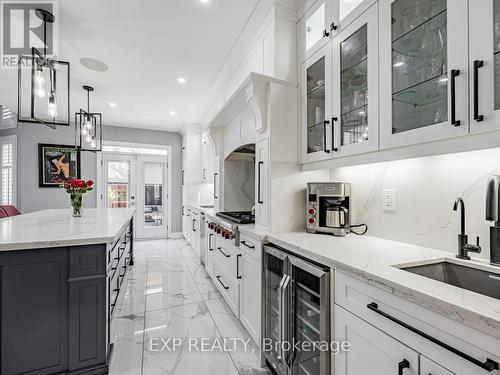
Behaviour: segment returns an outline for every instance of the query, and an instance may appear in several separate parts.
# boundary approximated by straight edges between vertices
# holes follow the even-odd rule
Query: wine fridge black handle
[[[461,125],[461,121],[456,119],[456,77],[460,75],[460,70],[454,69],[452,70],[451,71],[451,124],[454,126],[459,126]]]
[[[239,260],[242,256],[242,254],[238,254],[237,257],[236,262],[236,266],[237,270],[236,271],[237,275],[237,279],[242,279],[241,274],[240,276]]]
[[[217,250],[221,253],[227,258],[231,257],[230,256],[230,255],[223,252],[221,247],[218,247]]]
[[[217,192],[217,181],[218,173],[214,173],[214,199],[218,199]]]
[[[484,65],[484,61],[482,60],[475,60],[473,64],[474,64],[473,75],[473,100],[474,120],[478,122],[482,122],[484,120],[484,116],[479,114],[479,69],[483,67]]]
[[[499,364],[488,357],[485,362],[482,362],[445,343],[427,334],[392,316],[380,310],[379,309],[377,304],[373,302],[367,305],[368,309],[369,309],[393,322],[422,337],[441,347],[466,360],[487,371],[491,372],[495,370],[499,370]]]
[[[338,119],[337,117],[333,117],[332,120],[332,151],[337,153],[338,149],[339,148],[335,147],[335,126],[334,126],[336,121],[338,121]]]
[[[255,246],[251,246],[246,243],[246,241],[241,241],[239,242],[248,248],[251,249],[255,249]]]
[[[410,364],[408,360],[404,359],[404,360],[398,363],[398,375],[403,375],[404,373],[404,369],[408,369],[410,368]]]
[[[230,288],[226,286],[225,286],[221,280],[220,281],[221,276],[216,276],[217,279],[224,289],[227,290]]]
[[[324,148],[324,152],[326,153],[330,153],[330,150],[327,146],[327,126],[329,123],[329,121],[325,120],[323,124],[323,134]]]
[[[263,161],[259,161],[258,164],[258,185],[257,183],[258,191],[258,202],[259,204],[263,204],[265,202],[262,200],[261,193],[261,168],[264,164],[264,162]]]

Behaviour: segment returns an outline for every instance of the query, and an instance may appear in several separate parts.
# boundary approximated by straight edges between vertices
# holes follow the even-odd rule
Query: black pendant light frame
[[[61,61],[47,58],[46,54],[47,52],[46,31],[47,23],[54,23],[55,17],[49,12],[43,9],[36,9],[34,13],[43,21],[44,29],[44,47],[42,53],[36,48],[32,47],[32,52],[31,56],[27,56],[23,55],[19,56],[18,67],[18,122],[40,123],[54,129],[58,126],[70,126],[70,63],[65,61]],[[59,67],[66,67],[67,73],[67,117],[65,121],[58,121],[54,118],[52,121],[44,120],[36,116],[35,99],[35,77],[37,70],[49,69],[49,84],[51,87],[49,94],[56,93],[57,72]],[[23,117],[22,88],[22,82],[24,66],[30,66],[31,63],[31,83],[30,88],[31,92],[30,99],[30,117]],[[60,99],[57,95],[58,100]]]
[[[75,114],[75,148],[79,151],[88,151],[93,152],[102,151],[102,114],[100,113],[90,112],[90,92],[94,92],[94,88],[90,86],[83,86],[83,88],[87,93],[87,110],[80,109],[80,111]],[[92,137],[93,137],[97,147],[91,147],[91,144],[86,139],[87,134],[83,134],[83,129]],[[86,127],[87,122],[90,122],[91,126],[90,130]]]

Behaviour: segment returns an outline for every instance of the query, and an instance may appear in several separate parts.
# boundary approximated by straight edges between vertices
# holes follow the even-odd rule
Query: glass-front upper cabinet
[[[470,115],[471,133],[478,133],[500,129],[500,0],[475,0],[469,9],[469,37],[471,81],[470,90]]]
[[[317,52],[303,64],[301,81],[302,99],[301,111],[302,113],[302,161],[309,162],[323,160],[330,158],[332,153],[331,132],[331,106],[332,102],[331,77],[331,44],[329,43]]]
[[[324,44],[330,40],[331,33],[330,28],[332,9],[332,0],[317,0],[306,12],[300,21],[302,53],[302,61],[305,61],[321,48]]]
[[[335,37],[333,45],[333,116],[331,120],[332,124],[333,147],[332,148],[333,156],[345,156],[378,150],[378,62],[378,4],[375,4]]]
[[[433,141],[468,134],[468,60],[466,44],[468,39],[467,20],[467,0],[380,0],[380,9],[380,126],[381,148],[390,148]]]

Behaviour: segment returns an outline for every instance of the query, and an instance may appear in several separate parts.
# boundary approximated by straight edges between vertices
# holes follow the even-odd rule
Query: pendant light
[[[98,151],[102,151],[102,113],[94,113],[90,112],[90,92],[94,92],[94,88],[90,86],[83,86],[83,88],[87,94],[87,110],[80,109],[80,112],[75,113],[75,148],[80,151],[90,151],[94,152]]]
[[[69,62],[55,60],[47,56],[48,51],[47,36],[47,27],[55,22],[55,16],[45,9],[36,9],[35,14],[43,23],[43,39],[44,47],[41,51],[33,47],[31,56],[20,56],[18,64],[18,122],[40,123],[55,129],[56,125],[70,126],[70,88],[69,84],[70,78],[70,66]]]

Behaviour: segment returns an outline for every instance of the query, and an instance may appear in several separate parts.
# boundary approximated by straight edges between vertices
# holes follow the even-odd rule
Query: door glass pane
[[[107,161],[107,208],[124,208],[129,207],[129,177],[130,165],[128,161]]]
[[[340,22],[364,0],[340,0]]]
[[[320,279],[300,269],[294,267],[293,274],[293,284],[295,291],[295,307],[293,311],[293,315],[295,335],[295,339],[299,342],[309,341],[314,350],[306,351],[297,350],[294,354],[294,365],[296,374],[320,374],[320,352],[318,346],[313,344],[320,342],[321,338],[320,333]]]
[[[323,32],[325,29],[325,4],[323,3],[310,17],[306,19],[306,50],[308,50],[316,44],[320,40],[323,38]]]
[[[307,153],[314,153],[325,149],[324,139],[325,102],[325,56],[320,59],[307,70]]]
[[[265,252],[265,263],[266,267],[265,274],[265,330],[264,337],[272,342],[273,351],[269,354],[275,359],[277,365],[280,361],[280,354],[275,350],[281,341],[280,312],[280,293],[279,288],[284,272],[284,261],[269,254]]]
[[[500,109],[500,0],[494,0],[494,49],[495,79],[495,110]]]
[[[447,47],[447,17],[446,0],[398,0],[392,3],[392,77],[393,103],[392,108],[393,126],[392,133],[399,133],[448,121],[448,76]]]
[[[341,144],[343,145],[361,142],[368,140],[368,103],[367,96],[368,92],[367,77],[367,65],[368,61],[367,52],[367,25],[365,25],[350,37],[341,43],[341,96],[342,104],[341,127]]]
[[[146,162],[144,165],[144,223],[145,227],[161,227],[163,224],[163,215],[164,211],[163,206],[163,182],[164,178],[163,173],[163,163],[150,163]]]

